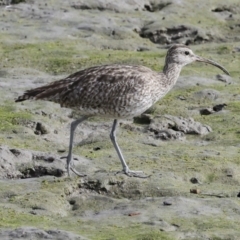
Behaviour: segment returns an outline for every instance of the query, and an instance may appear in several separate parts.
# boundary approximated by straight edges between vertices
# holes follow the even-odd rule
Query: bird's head
[[[184,45],[183,45],[178,44],[174,45],[168,50],[166,58],[166,64],[169,64],[173,63],[177,64],[181,67],[196,61],[199,62],[204,62],[212,65],[219,68],[228,75],[229,75],[228,71],[223,67],[219,64],[211,60],[206,59],[199,56],[195,54],[194,53],[190,48]]]

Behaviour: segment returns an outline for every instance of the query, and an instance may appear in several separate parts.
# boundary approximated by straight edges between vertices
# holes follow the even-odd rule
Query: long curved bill
[[[231,75],[229,73],[224,67],[217,63],[213,61],[203,58],[199,56],[196,56],[196,61],[200,62],[204,62],[212,65],[219,68],[220,69],[228,75]]]

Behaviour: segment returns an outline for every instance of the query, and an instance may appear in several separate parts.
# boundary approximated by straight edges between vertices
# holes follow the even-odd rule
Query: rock
[[[169,224],[169,223],[165,221],[160,219],[158,225],[160,225],[160,231],[170,232],[175,231],[177,230],[178,226],[171,224]]]
[[[94,151],[98,151],[101,150],[101,147],[97,147],[93,148]]]
[[[214,106],[212,107],[214,108],[210,108],[200,109],[199,111],[201,115],[209,115],[213,113],[221,111],[226,105],[227,107],[227,104],[223,103],[225,104],[218,104]]]
[[[50,131],[48,126],[44,123],[37,122],[36,127],[34,133],[37,135],[41,135],[48,134]]]
[[[217,74],[216,77],[216,79],[225,83],[230,84],[232,83],[232,78],[230,76],[222,74]]]
[[[187,98],[183,96],[179,96],[177,97],[178,99],[184,101],[182,100],[187,100]]]
[[[132,212],[127,215],[129,216],[136,216],[142,214],[139,212]]]
[[[37,177],[46,175],[50,175],[58,177],[63,176],[65,172],[65,160],[60,160],[60,157],[56,155],[50,155],[47,153],[17,149],[9,149],[8,147],[2,146],[0,148],[0,179],[7,178],[22,178]]]
[[[137,51],[142,52],[146,51],[150,51],[150,49],[146,47],[139,47],[138,46]]]
[[[211,10],[213,12],[219,12],[230,11],[228,10],[230,9],[225,6],[220,6],[218,7],[217,7]]]
[[[220,92],[216,90],[212,89],[205,89],[194,93],[193,96],[194,98],[204,100],[202,99],[207,99],[212,101],[217,99],[220,95]]]
[[[157,116],[153,118],[149,126],[149,130],[153,132],[157,136],[162,132],[170,129],[176,132],[176,131],[181,133],[179,136],[180,139],[183,136],[182,133],[187,134],[196,134],[205,135],[212,131],[211,127],[207,125],[204,125],[198,122],[196,122],[191,118],[185,119],[187,118],[173,116],[169,115],[166,115],[162,116]],[[171,130],[170,134],[173,135],[173,133]]]
[[[158,132],[156,133],[155,131],[155,135],[154,135],[156,139],[167,140],[183,140],[185,138],[185,134],[182,132],[175,131],[171,129],[167,129],[165,130],[161,130]]]
[[[219,104],[214,106],[213,109],[215,112],[219,112],[220,111],[226,106],[228,105],[224,103],[225,104]]]
[[[198,178],[194,177],[193,176],[190,180],[191,183],[196,184],[200,184],[200,180],[199,182]]]
[[[22,2],[26,2],[26,0],[8,0],[12,3],[10,4],[17,4]]]
[[[172,205],[172,202],[168,201],[164,201],[163,204],[164,206],[168,206]]]
[[[0,178],[20,178],[24,175],[17,169],[16,165],[21,166],[21,164],[25,164],[27,163],[31,156],[31,154],[27,152],[21,152],[18,150],[9,149],[9,148],[5,146],[1,146],[0,149]],[[18,159],[22,159],[22,161],[18,161]]]
[[[234,169],[232,168],[227,168],[225,169],[224,170],[224,171],[227,177],[231,177],[231,179],[234,175]]]
[[[11,0],[0,0],[0,6],[3,5],[3,6],[8,5],[12,4],[11,3]]]
[[[165,0],[159,1],[160,0],[155,1],[157,0],[153,0],[149,2],[151,3],[148,5],[145,4],[145,9],[150,12],[154,12],[159,11],[168,6],[172,4],[172,1]]]
[[[1,240],[10,240],[8,239],[15,240],[15,239],[22,240],[29,240],[36,239],[40,240],[47,239],[69,240],[87,240],[87,238],[74,234],[73,233],[61,230],[44,230],[32,227],[23,227],[12,230],[3,230],[0,232],[0,236]]]
[[[199,194],[201,192],[200,189],[194,188],[192,189],[190,189],[190,193],[197,194]]]
[[[209,115],[213,113],[214,112],[212,108],[207,108],[203,109],[200,109],[199,111],[201,115]]]
[[[78,3],[73,3],[71,6],[76,9],[83,10],[92,10],[109,11],[113,11],[117,13],[124,12],[140,11],[144,11],[149,9],[149,6],[152,6],[148,0],[131,0],[115,1],[107,0],[103,1],[97,0],[90,0],[86,1],[84,0],[80,0],[76,2]]]
[[[104,198],[104,201],[111,201],[112,204],[117,199],[125,198],[130,199],[139,199],[144,196],[146,197],[151,195],[158,196],[173,196],[178,194],[177,190],[172,191],[172,189],[158,188],[159,184],[157,182],[153,183],[151,180],[144,183],[138,179],[134,178],[129,178],[124,175],[112,173],[107,175],[105,171],[99,171],[92,177],[90,176],[87,178],[82,179],[81,183],[78,184],[80,194],[86,194],[86,197],[94,203],[96,202],[96,199]],[[81,212],[83,211],[82,206],[86,200],[78,197],[71,198],[77,203],[73,204],[75,209]],[[168,175],[169,179],[168,180],[168,184],[173,181],[179,181],[179,179],[174,179]],[[151,179],[150,177],[146,179]],[[95,206],[98,208],[100,206]]]
[[[177,43],[189,45],[188,44],[197,44],[210,41],[212,38],[208,32],[208,34],[204,33],[204,31],[198,28],[190,26],[184,25],[180,25],[164,28],[160,22],[151,21],[142,28],[140,33],[139,35],[144,38],[149,38],[153,43],[162,44],[170,44]]]

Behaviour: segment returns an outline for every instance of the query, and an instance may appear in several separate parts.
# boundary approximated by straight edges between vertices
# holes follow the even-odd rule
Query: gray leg
[[[73,144],[74,134],[75,130],[78,125],[79,124],[88,118],[87,116],[83,116],[82,118],[76,120],[71,123],[70,132],[70,138],[69,149],[67,159],[67,171],[69,178],[70,176],[70,169],[77,175],[83,177],[81,176],[86,176],[86,175],[78,173],[71,165],[72,157],[72,152]]]
[[[145,178],[149,176],[144,176],[138,174],[143,172],[141,171],[133,171],[129,169],[128,165],[127,165],[122,153],[117,143],[116,138],[116,130],[118,122],[115,118],[113,124],[112,129],[110,134],[110,138],[118,155],[121,162],[123,168],[123,172],[127,175],[132,177],[136,177]]]

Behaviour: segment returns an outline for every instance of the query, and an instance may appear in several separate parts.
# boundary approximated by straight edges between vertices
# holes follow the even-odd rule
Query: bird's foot
[[[144,178],[148,178],[152,175],[145,176],[143,171],[135,171],[128,169],[123,169],[123,170],[116,173],[116,174],[120,173],[124,173],[126,175],[130,177]]]
[[[63,158],[67,159],[67,163],[66,166],[68,177],[70,177],[70,170],[76,174],[76,175],[80,177],[84,177],[88,175],[81,173],[79,173],[76,169],[75,171],[74,164],[70,159],[69,161],[69,156],[64,156],[62,157],[61,158],[61,159],[65,159]]]

